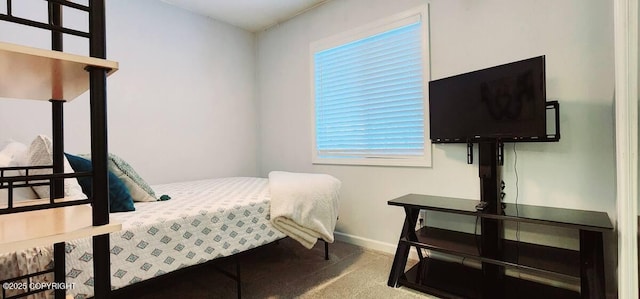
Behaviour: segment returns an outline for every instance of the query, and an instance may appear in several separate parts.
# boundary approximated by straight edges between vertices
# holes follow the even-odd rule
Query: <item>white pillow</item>
[[[26,145],[22,143],[16,141],[10,140],[5,146],[2,150],[2,153],[12,160],[11,162],[11,166],[22,166],[19,164],[25,162],[26,154],[28,149]]]
[[[24,165],[20,159],[24,159],[26,157],[27,147],[22,143],[11,141],[0,152],[0,167],[10,167]],[[13,191],[13,196],[14,202],[18,202],[39,198],[31,187],[25,187],[23,188],[15,188]],[[6,206],[8,198],[8,189],[0,189],[0,206]],[[19,172],[5,171],[5,176],[11,176],[20,175]]]
[[[27,165],[35,166],[46,165],[52,165],[53,161],[53,152],[51,139],[45,135],[38,135],[33,141],[30,146],[26,156],[26,161]],[[70,198],[75,199],[86,198],[76,178],[64,179],[64,196]],[[40,198],[50,198],[50,187],[48,186],[37,186],[33,188]],[[30,174],[39,175],[52,173],[52,169],[44,169],[40,170],[30,170]],[[72,173],[74,172],[66,157],[64,159],[64,169],[65,173]]]

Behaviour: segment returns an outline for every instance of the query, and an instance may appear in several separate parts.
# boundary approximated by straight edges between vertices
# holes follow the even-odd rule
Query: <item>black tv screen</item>
[[[435,143],[466,143],[484,140],[521,141],[534,140],[546,137],[545,56],[532,58],[445,78],[429,82],[430,139]]]

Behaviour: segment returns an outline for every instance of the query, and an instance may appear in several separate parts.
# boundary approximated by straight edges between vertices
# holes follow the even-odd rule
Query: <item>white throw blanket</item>
[[[269,184],[271,199],[270,215],[273,226],[310,250],[320,237],[331,244],[334,240],[333,233],[337,222],[339,191],[342,182],[332,176],[324,174],[296,173],[273,171],[269,173]]]

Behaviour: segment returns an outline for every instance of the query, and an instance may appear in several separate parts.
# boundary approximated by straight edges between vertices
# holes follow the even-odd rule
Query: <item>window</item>
[[[316,42],[311,45],[314,107],[314,135],[313,162],[319,164],[347,164],[413,166],[430,166],[430,151],[431,145],[427,136],[426,87],[428,80],[427,7],[398,15],[366,26],[355,31]]]

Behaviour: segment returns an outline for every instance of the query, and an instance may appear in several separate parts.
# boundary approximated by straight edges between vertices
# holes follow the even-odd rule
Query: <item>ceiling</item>
[[[287,20],[307,10],[322,4],[329,0],[160,0],[166,3],[236,26],[252,32],[260,31]]]

